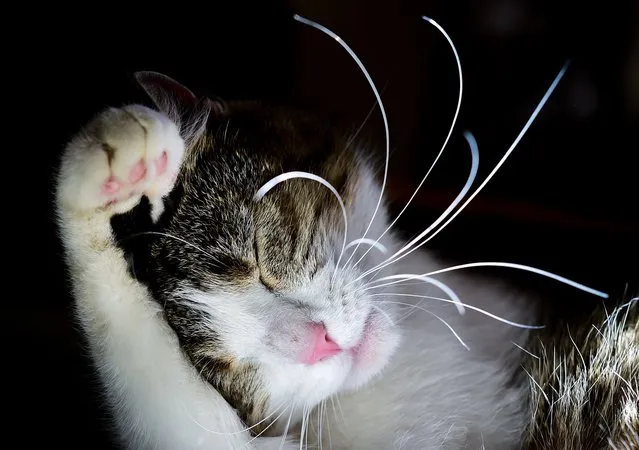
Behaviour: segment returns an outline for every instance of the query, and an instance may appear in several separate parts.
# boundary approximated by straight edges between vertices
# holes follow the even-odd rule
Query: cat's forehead
[[[174,212],[169,231],[194,243],[190,247],[169,239],[162,240],[171,253],[190,256],[175,264],[192,266],[203,265],[195,273],[206,275],[226,272],[233,275],[228,278],[236,281],[242,277],[253,277],[256,269],[260,268],[267,284],[278,287],[298,281],[310,279],[331,257],[336,235],[343,230],[343,217],[339,201],[325,185],[309,179],[294,179],[280,183],[259,200],[254,198],[256,192],[272,178],[290,171],[301,171],[317,175],[331,184],[348,206],[357,176],[357,157],[332,130],[319,120],[298,114],[289,114],[275,109],[244,106],[211,124],[209,130],[192,148],[179,178]],[[219,264],[211,265],[205,254],[211,254]]]
[[[259,201],[254,200],[255,193],[267,182],[273,178],[291,171],[308,173],[323,178],[347,201],[358,173],[359,158],[345,140],[345,136],[324,120],[281,107],[266,106],[255,103],[229,103],[227,115],[210,120],[207,131],[189,150],[182,174],[181,181],[186,192],[213,201],[224,203],[231,209],[238,208],[248,209],[267,217],[277,209],[281,213],[303,210],[311,214],[318,208],[324,209],[340,205],[335,201],[326,201],[334,196],[325,185],[309,179],[291,179],[278,185]]]

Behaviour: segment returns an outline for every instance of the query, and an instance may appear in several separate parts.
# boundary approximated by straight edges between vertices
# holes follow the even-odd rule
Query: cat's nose
[[[334,356],[342,351],[341,347],[328,336],[325,326],[321,324],[314,323],[310,325],[310,347],[307,351],[302,363],[311,365],[330,357]]]

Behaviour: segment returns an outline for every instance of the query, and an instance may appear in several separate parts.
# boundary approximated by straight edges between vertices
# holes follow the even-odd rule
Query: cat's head
[[[277,184],[261,198],[255,194],[268,181],[284,172],[299,171],[316,175],[331,183],[343,200],[348,224],[346,243],[363,236],[379,203],[380,187],[368,162],[347,139],[323,122],[301,114],[252,103],[222,103],[211,100],[198,100],[185,88],[163,75],[144,73],[138,79],[160,108],[178,122],[187,140],[188,149],[175,188],[166,201],[165,212],[156,224],[149,219],[149,205],[144,201],[127,215],[114,217],[112,223],[117,237],[129,259],[131,273],[148,286],[154,297],[164,309],[167,322],[176,333],[182,349],[197,371],[227,399],[248,424],[254,424],[276,409],[294,404],[297,410],[314,405],[333,394],[361,386],[378,374],[387,364],[399,340],[392,309],[374,300],[365,286],[370,277],[359,279],[362,273],[385,259],[378,249],[363,243],[351,259],[354,244],[343,253],[345,225],[343,211],[333,191],[314,179],[293,179]],[[387,227],[387,215],[382,203],[366,236],[375,240]],[[395,247],[390,232],[380,242],[392,252]]]

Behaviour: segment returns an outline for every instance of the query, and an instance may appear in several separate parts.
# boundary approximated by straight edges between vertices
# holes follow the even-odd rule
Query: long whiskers
[[[197,425],[205,431],[212,434],[219,435],[229,436],[242,434],[253,429],[267,421],[276,414],[281,411],[284,411],[278,415],[260,434],[261,434],[280,418],[283,413],[287,408],[286,403],[284,403],[277,408],[271,413],[258,422],[251,426],[238,431],[232,432],[222,432],[209,429],[203,425],[192,416],[185,405],[182,401],[182,406],[183,406],[188,417]]]
[[[390,156],[390,145],[388,120],[384,106],[378,91],[370,75],[361,61],[351,48],[342,40],[342,38],[329,29],[322,25],[296,14],[295,13],[294,19],[302,23],[310,26],[326,34],[336,40],[348,53],[358,66],[366,78],[372,90],[379,105],[384,124],[385,132],[385,143],[386,147],[384,173],[380,195],[375,208],[371,219],[362,237],[365,238],[373,223],[375,217],[380,207],[386,185],[388,172],[388,168]],[[357,250],[359,243],[351,254],[345,265],[347,265]]]
[[[281,183],[293,179],[308,179],[318,182],[328,188],[334,195],[338,201],[342,211],[344,222],[344,236],[342,248],[336,266],[338,267],[346,247],[346,243],[348,226],[348,221],[346,209],[342,198],[336,189],[325,179],[317,175],[306,172],[298,171],[290,171],[274,177],[259,188],[253,197],[254,201],[260,201],[272,188]],[[333,276],[334,277],[337,271],[334,271]]]
[[[311,408],[304,406],[302,416],[302,421],[300,435],[300,450],[304,449],[308,447],[308,431],[310,419]]]
[[[550,87],[546,92],[528,120],[518,135],[504,155],[487,177],[462,205],[442,226],[420,245],[424,244],[433,238],[447,226],[481,191],[497,172],[505,162],[517,146],[534,121],[552,93],[555,89],[559,82],[563,77],[568,67],[569,63],[567,61],[553,81]]]
[[[389,253],[388,252],[387,248],[382,244],[372,239],[366,238],[359,238],[354,240],[347,244],[345,248],[347,249],[355,245],[364,244],[368,245],[377,249],[383,254]]]
[[[369,110],[367,114],[361,124],[353,134],[349,138],[345,145],[345,149],[348,149],[353,143],[359,135],[370,118],[378,105],[377,101],[376,99],[372,106]],[[383,94],[386,88],[387,82],[385,86],[381,90],[381,94]]]
[[[465,131],[464,137],[468,143],[472,158],[470,174],[464,186],[455,199],[443,213],[427,228],[415,238],[391,256],[384,262],[373,268],[364,272],[358,279],[365,277],[374,271],[378,272],[384,268],[398,261],[423,245],[423,243],[411,248],[416,244],[448,216],[451,212],[464,198],[470,189],[477,175],[479,162],[479,152],[477,143],[471,132]]]
[[[465,314],[464,304],[456,293],[448,286],[442,282],[431,277],[422,275],[403,274],[385,278],[387,279],[394,279],[399,278],[403,281],[413,279],[422,281],[435,286],[448,295],[457,308],[460,314]],[[362,288],[361,291],[365,291],[382,286],[373,285],[375,286],[367,286]],[[376,281],[384,281],[385,279],[383,278]]]
[[[324,411],[326,418],[326,424],[327,432],[329,447],[332,450],[332,441],[330,425],[330,420],[328,412],[327,404],[325,398],[324,403]]]
[[[427,238],[420,243],[419,247],[423,246],[437,235],[473,200],[498,171],[519,143],[536,118],[561,79],[562,79],[570,62],[566,62],[542,98],[524,126],[504,155],[485,179],[480,185],[448,220],[444,223],[433,233]],[[359,278],[367,275],[387,263],[387,261],[378,266],[365,272]]]
[[[464,307],[478,312],[498,321],[518,328],[531,329],[541,329],[545,326],[530,325],[522,324],[503,318],[478,307],[464,303]],[[446,303],[454,303],[452,300],[436,297],[415,294],[393,293],[375,293],[370,296],[396,296],[420,298],[433,300]],[[414,306],[411,304],[384,300],[379,303],[392,303],[407,306]]]
[[[325,410],[326,401],[325,399],[320,402],[318,414],[318,437],[317,442],[318,440],[320,450],[324,449],[323,448],[323,425]]]
[[[249,444],[259,437],[264,433],[279,420],[284,413],[285,413],[286,409],[291,408],[292,411],[292,404],[288,404],[290,405],[286,408],[284,408],[282,412],[258,434],[248,441],[248,445]]]
[[[386,301],[382,303],[391,303],[405,306],[409,307],[413,309],[417,309],[427,313],[432,316],[438,320],[443,324],[452,332],[455,337],[461,344],[463,346],[469,351],[471,350],[466,343],[462,339],[449,323],[439,316],[431,311],[426,309],[418,304],[412,304],[400,302]]]
[[[345,431],[346,421],[346,419],[342,408],[339,399],[339,397],[331,396],[330,398],[333,411],[336,418],[337,418],[337,411],[339,408],[339,414],[341,418],[341,424],[339,421],[338,423],[342,429],[343,433]],[[336,405],[337,403],[337,407],[336,409]]]
[[[453,266],[429,272],[421,276],[427,277],[448,272],[477,267],[503,267],[516,269],[530,272],[550,278],[588,293],[607,299],[609,295],[605,293],[586,286],[548,271],[520,264],[504,262],[478,262],[474,263],[470,263]],[[392,275],[380,278],[376,280],[377,282],[389,280],[399,280],[388,284],[394,284],[399,283],[403,280],[410,279],[416,275],[413,274],[400,274],[396,275]]]
[[[373,304],[371,306],[379,312],[388,320],[391,325],[392,326],[396,325],[395,324],[392,318],[381,308],[377,305]]]
[[[463,94],[463,79],[460,59],[456,48],[452,40],[444,29],[435,21],[425,16],[421,17],[434,26],[441,32],[448,42],[452,49],[457,65],[459,80],[459,92],[457,104],[453,120],[445,140],[440,150],[435,159],[406,204],[397,216],[381,235],[377,238],[378,242],[395,224],[406,210],[419,191],[440,158],[449,141],[457,121],[461,105]],[[355,262],[354,267],[363,259],[370,250],[370,249]]]
[[[291,406],[288,419],[283,433],[282,440],[280,446],[280,450],[282,450],[286,441],[288,433],[292,418],[292,416],[294,409],[292,404]]]

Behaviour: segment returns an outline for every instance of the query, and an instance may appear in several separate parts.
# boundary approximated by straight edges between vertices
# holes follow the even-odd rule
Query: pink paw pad
[[[154,162],[156,169],[157,176],[158,175],[162,175],[166,170],[168,165],[168,155],[166,151],[164,151]]]
[[[102,192],[107,195],[112,195],[116,193],[120,188],[120,183],[111,176],[102,184]]]
[[[146,166],[143,160],[141,160],[129,171],[129,181],[134,184],[141,180],[146,174]]]

